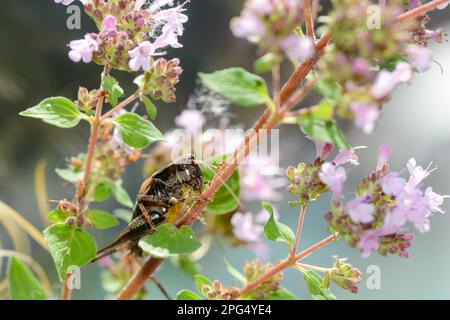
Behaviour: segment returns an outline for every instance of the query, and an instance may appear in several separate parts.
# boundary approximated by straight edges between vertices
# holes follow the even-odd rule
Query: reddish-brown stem
[[[299,218],[296,234],[294,243],[291,249],[291,256],[294,257],[298,247],[302,229],[306,211],[306,206],[302,206],[301,211]]]
[[[88,148],[86,155],[86,159],[84,177],[83,181],[84,183],[84,187],[88,186],[91,172],[92,162],[96,144],[98,134],[98,130],[101,123],[100,116],[101,118],[102,109],[104,98],[104,93],[102,92],[98,98],[96,110],[94,118],[91,124],[91,131],[89,139]]]
[[[277,97],[280,90],[281,80],[280,69],[280,65],[278,64],[276,64],[272,69],[273,95],[273,97]],[[279,102],[275,101],[275,104],[278,108],[279,106]]]
[[[70,288],[69,283],[71,275],[71,274],[69,271],[66,275],[66,278],[63,284],[62,300],[70,300],[71,298],[71,292],[72,290]]]
[[[310,37],[314,39],[314,21],[312,15],[311,2],[310,0],[306,0],[304,1],[303,2],[303,12],[305,20],[306,29],[306,33],[308,37]]]
[[[277,263],[266,271],[266,272],[251,283],[247,285],[239,291],[238,297],[243,296],[251,292],[265,282],[277,274],[285,269],[294,265],[300,260],[322,247],[331,242],[337,239],[337,235],[332,235],[317,243],[311,247],[305,250],[298,255],[294,257],[289,257]]]
[[[401,21],[414,18],[423,15],[432,10],[433,10],[440,5],[445,3],[449,1],[447,0],[435,0],[421,6],[406,12],[398,16],[397,19]]]
[[[113,115],[115,113],[122,109],[135,100],[139,97],[139,90],[124,100],[115,107],[104,114],[101,118],[102,121],[107,119]]]

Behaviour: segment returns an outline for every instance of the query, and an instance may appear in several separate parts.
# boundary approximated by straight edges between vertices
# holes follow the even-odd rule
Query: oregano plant
[[[414,158],[405,159],[405,168],[391,168],[388,163],[392,151],[388,145],[381,145],[371,171],[356,184],[348,178],[349,171],[359,164],[360,147],[355,147],[345,133],[344,126],[355,126],[364,138],[373,133],[382,119],[383,108],[397,87],[410,83],[416,74],[428,70],[433,59],[430,43],[444,43],[445,35],[441,29],[429,30],[430,11],[445,8],[449,0],[413,1],[332,0],[328,11],[319,0],[245,0],[241,14],[230,21],[230,28],[237,41],[248,40],[257,47],[253,70],[231,66],[212,72],[199,72],[196,91],[184,110],[173,121],[173,129],[162,133],[160,115],[176,101],[176,87],[182,76],[182,60],[168,57],[182,49],[184,28],[189,19],[189,3],[170,0],[54,0],[61,5],[80,4],[96,27],[79,40],[70,41],[67,56],[74,63],[96,64],[103,67],[96,88],[74,88],[72,97],[49,97],[21,112],[20,116],[42,120],[43,124],[58,127],[62,134],[83,122],[88,124],[90,132],[85,150],[67,157],[68,161],[53,171],[64,183],[73,185],[73,193],[58,201],[47,215],[52,224],[40,233],[26,221],[24,229],[46,249],[56,268],[44,272],[53,274],[58,284],[48,293],[33,260],[20,254],[10,254],[7,275],[10,299],[70,299],[75,273],[92,263],[101,270],[103,288],[115,299],[145,299],[153,297],[144,284],[150,279],[169,298],[180,300],[290,300],[303,299],[336,300],[341,289],[357,294],[363,273],[337,252],[324,267],[304,263],[304,259],[332,242],[342,241],[368,259],[375,255],[409,257],[414,238],[411,229],[429,233],[431,216],[444,212],[441,207],[448,196],[436,193],[424,180],[437,168],[418,164]],[[282,168],[269,155],[259,152],[263,141],[277,130],[284,131],[286,126],[295,126],[298,137],[305,136],[315,145],[316,154],[304,156],[310,160],[283,159],[289,166]],[[250,256],[242,266],[234,266],[226,260],[219,262],[234,280],[230,282],[205,276],[200,270],[202,256],[224,244],[234,248],[246,246],[254,251],[255,259]],[[194,291],[180,286],[171,296],[158,280],[157,270],[169,264],[190,277]],[[328,236],[301,250],[305,217],[326,220]],[[142,188],[137,195],[130,195],[124,186],[127,176],[126,168],[141,159],[143,164]],[[119,225],[125,226],[110,256],[92,235]],[[294,269],[310,296],[297,296],[287,288],[283,277],[286,269]],[[239,118],[246,108],[262,112],[253,127],[243,130]],[[275,242],[285,257],[278,261],[270,261],[267,242]],[[317,215],[314,201],[320,198],[329,200],[327,211]],[[133,76],[130,84],[119,83],[116,76],[123,73]],[[116,210],[108,213],[101,204],[114,198]],[[293,213],[298,217],[296,225],[285,224],[285,215]],[[314,92],[314,105],[304,107],[305,98]],[[278,209],[284,203],[289,204],[290,213]],[[370,9],[375,5],[379,16],[373,17]],[[200,172],[190,171],[190,166],[200,166]],[[344,185],[352,190],[344,194]],[[143,219],[135,220],[139,212]]]

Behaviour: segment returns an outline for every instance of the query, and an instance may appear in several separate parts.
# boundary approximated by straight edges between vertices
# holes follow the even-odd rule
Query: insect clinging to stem
[[[193,155],[187,155],[175,161],[154,174],[143,182],[137,197],[131,221],[115,240],[98,250],[97,256],[92,262],[121,250],[128,249],[132,252],[140,255],[142,252],[138,244],[140,239],[154,232],[155,228],[162,223],[174,223],[181,217],[184,212],[185,206],[189,201],[201,200],[200,197],[203,187],[203,174],[199,163]]]

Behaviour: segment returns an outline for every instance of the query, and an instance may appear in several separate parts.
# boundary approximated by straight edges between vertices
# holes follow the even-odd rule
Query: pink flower
[[[387,162],[390,157],[392,152],[391,148],[388,145],[384,145],[379,148],[377,162],[377,170],[381,170],[383,167]]]
[[[205,124],[206,120],[202,113],[200,111],[196,110],[191,110],[187,109],[189,110],[184,110],[180,115],[175,118],[175,122],[177,126],[184,128],[188,131],[192,138],[202,127]]]
[[[129,65],[130,69],[134,71],[138,71],[142,68],[145,72],[150,70],[150,60],[151,56],[155,54],[155,49],[153,45],[148,41],[140,42],[137,47],[129,51],[128,53],[130,57]]]
[[[382,99],[390,95],[392,92],[399,84],[408,82],[412,77],[412,69],[409,63],[403,62],[398,62],[394,71],[392,72],[386,70],[382,70],[378,75],[372,88],[372,96],[376,99]]]
[[[174,0],[154,0],[148,10],[152,12],[155,12],[159,10],[163,7],[167,5],[173,5]],[[139,4],[142,3],[140,7],[146,2],[144,1],[138,0]]]
[[[263,225],[255,224],[254,219],[254,215],[249,212],[242,213],[238,212],[233,215],[231,219],[231,223],[233,227],[233,232],[236,237],[240,240],[247,242],[255,242],[259,241],[264,231]]]
[[[309,59],[313,57],[315,53],[315,47],[314,42],[311,38],[307,37],[299,37],[295,35],[291,35],[284,39],[281,43],[281,47],[291,59],[298,63]]]
[[[428,187],[425,191],[425,195],[424,195],[427,207],[432,212],[437,212],[444,213],[444,212],[440,207],[443,203],[445,198],[450,197],[448,196],[444,196],[437,194],[432,191],[432,187]]]
[[[381,186],[384,193],[391,196],[395,196],[399,194],[404,188],[406,184],[406,180],[400,177],[399,177],[398,173],[394,172],[390,172],[384,176],[381,180]]]
[[[412,158],[408,161],[407,166],[407,168],[410,174],[410,177],[406,186],[407,190],[411,190],[417,187],[425,178],[429,176],[430,173],[436,169],[437,168],[430,169],[431,164],[425,169],[424,169],[416,164],[416,159]]]
[[[349,163],[355,166],[359,166],[358,157],[355,152],[355,149],[351,148],[352,149],[348,149],[340,150],[333,161],[333,163],[336,167],[344,164]]]
[[[258,16],[252,13],[248,12],[244,12],[241,16],[236,18],[232,19],[230,25],[233,35],[239,38],[245,38],[251,41],[257,41],[266,34],[266,30],[263,23]]]
[[[375,128],[376,123],[380,115],[380,111],[376,106],[359,103],[355,102],[350,105],[350,109],[353,113],[355,118],[355,125],[359,128],[366,134],[372,133]]]
[[[163,27],[163,33],[169,29],[174,32],[178,36],[182,36],[184,31],[183,24],[188,21],[188,16],[182,13],[187,10],[183,8],[184,4],[173,8],[162,10],[154,14],[153,17],[154,21],[161,23],[165,23]]]
[[[321,170],[319,173],[319,177],[322,182],[328,186],[333,195],[335,202],[339,202],[340,195],[342,191],[344,182],[346,181],[347,177],[345,169],[341,167],[337,167],[331,163],[324,163],[321,168]]]
[[[362,255],[365,259],[366,258],[370,257],[372,251],[376,251],[379,249],[380,243],[380,238],[377,230],[366,230],[362,235],[359,244],[359,246],[362,251]]]
[[[430,50],[429,49],[422,46],[416,45],[408,45],[406,48],[406,52],[409,60],[414,67],[418,70],[422,72],[427,70],[429,67],[432,60],[432,54]]]
[[[357,198],[347,203],[346,207],[349,215],[353,222],[358,223],[369,223],[373,221],[374,219],[372,213],[374,210],[374,206],[370,204],[364,202],[364,198]]]
[[[93,34],[88,34],[81,40],[75,40],[70,42],[69,45],[70,48],[69,57],[72,61],[76,62],[80,62],[81,60],[85,63],[89,63],[92,61],[93,53],[99,50],[99,45],[97,42],[97,35]]]
[[[315,144],[317,158],[319,158],[322,160],[326,160],[333,150],[334,147],[333,144],[328,143],[319,141],[313,140]]]
[[[241,195],[242,199],[249,201],[259,200],[257,201],[268,200],[279,200],[281,196],[276,190],[278,188],[285,185],[285,180],[279,177],[280,172],[280,168],[272,163],[271,158],[260,155],[251,155],[242,167],[240,171],[241,175]]]
[[[117,32],[116,18],[113,16],[109,15],[103,20],[101,30],[103,33],[108,34]]]

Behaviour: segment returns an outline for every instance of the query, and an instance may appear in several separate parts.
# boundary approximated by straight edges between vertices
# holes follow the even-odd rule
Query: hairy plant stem
[[[305,20],[306,29],[306,33],[309,38],[310,36],[313,40],[315,36],[314,33],[314,22],[312,14],[311,2],[310,0],[306,0],[304,1],[303,2],[303,12]]]
[[[284,260],[280,261],[267,270],[266,272],[251,283],[246,285],[245,287],[239,290],[238,298],[241,297],[251,292],[258,287],[263,283],[267,281],[274,276],[285,269],[293,266],[299,261],[309,255],[315,251],[332,242],[338,239],[338,235],[336,234],[328,237],[319,242],[307,249],[303,251],[296,256],[290,256]]]
[[[433,10],[440,5],[445,3],[449,1],[447,0],[434,0],[414,9],[408,11],[398,16],[397,19],[401,21],[414,18],[423,15],[432,10]]]
[[[218,169],[218,173],[201,195],[202,200],[195,202],[177,226],[192,224],[202,212],[205,207],[222,185],[231,175],[237,168],[239,163],[237,160],[248,155],[250,150],[250,143],[259,137],[259,133],[263,128],[269,131],[277,125],[281,123],[284,115],[294,106],[294,102],[298,103],[297,99],[291,100],[291,104],[286,104],[301,83],[315,66],[328,44],[331,40],[331,34],[325,33],[316,43],[316,55],[311,59],[303,63],[298,65],[288,80],[283,86],[277,97],[273,101],[279,101],[284,107],[278,112],[274,114],[267,108],[246,136],[243,142],[233,154],[233,161],[225,161]],[[142,267],[128,282],[116,298],[121,300],[131,299],[142,287],[147,279],[157,270],[164,260],[151,257],[144,263]],[[449,0],[435,0],[431,2],[413,10],[406,12],[398,17],[399,21],[420,16]],[[335,234],[323,240],[312,247],[302,252],[294,258],[287,258],[297,261],[330,242],[336,239]],[[276,266],[272,269],[276,273],[284,269],[290,263],[282,262],[285,266]],[[241,290],[250,290],[245,288]]]
[[[102,122],[103,121],[109,118],[115,113],[122,109],[131,103],[139,97],[139,91],[137,91],[131,95],[120,103],[115,107],[104,114],[101,118]]]
[[[290,253],[292,257],[294,257],[298,247],[302,229],[305,216],[306,212],[306,207],[304,204],[301,209],[301,214],[300,212],[299,219],[296,234],[294,243],[291,248],[291,252]]]

